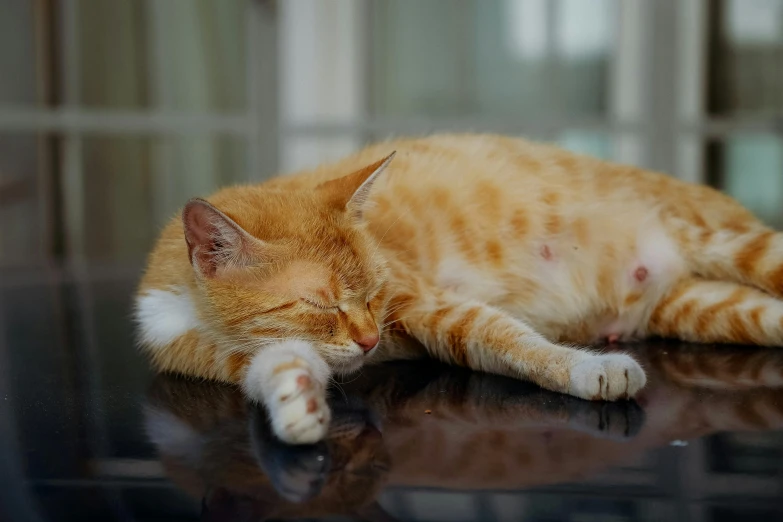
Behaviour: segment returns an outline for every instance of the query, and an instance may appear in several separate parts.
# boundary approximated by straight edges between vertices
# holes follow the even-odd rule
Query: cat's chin
[[[363,357],[358,357],[356,358],[347,358],[343,360],[331,361],[329,364],[332,370],[335,374],[340,376],[353,374],[359,371],[362,367],[364,363]]]

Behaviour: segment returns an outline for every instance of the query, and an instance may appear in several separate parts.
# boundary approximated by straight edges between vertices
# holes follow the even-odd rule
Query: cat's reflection
[[[779,351],[690,348],[665,345],[640,350],[640,357],[652,379],[638,402],[609,403],[589,402],[544,391],[519,381],[421,362],[393,364],[366,369],[360,377],[332,391],[333,422],[326,442],[316,446],[290,447],[279,443],[270,433],[263,410],[247,404],[237,389],[217,384],[196,382],[160,375],[152,386],[147,411],[147,430],[171,479],[197,498],[202,498],[205,520],[309,517],[340,513],[369,518],[386,517],[373,501],[385,484],[459,489],[482,488],[515,488],[577,480],[612,466],[632,462],[647,450],[680,439],[689,439],[724,430],[766,430],[783,426],[783,406],[777,386],[783,385],[783,359]]]
[[[288,501],[302,503],[318,497],[325,487],[335,493],[367,498],[371,498],[389,470],[389,456],[382,442],[382,436],[369,411],[358,401],[338,400],[331,403],[334,416],[327,439],[324,443],[310,446],[292,446],[282,443],[272,435],[265,413],[260,407],[251,407],[249,419],[250,444],[261,469],[266,475],[277,492]]]
[[[376,519],[381,512],[372,502],[391,475],[392,460],[387,439],[390,435],[397,451],[406,451],[395,431],[407,434],[416,423],[407,418],[410,408],[435,431],[441,422],[458,425],[456,435],[487,428],[490,441],[498,442],[500,431],[524,428],[543,431],[562,430],[621,441],[633,436],[642,425],[643,411],[633,403],[596,403],[549,392],[515,380],[461,370],[432,363],[396,363],[366,370],[357,380],[334,388],[330,405],[334,413],[327,440],[316,446],[286,446],[272,435],[263,409],[246,403],[237,388],[161,375],[153,382],[146,410],[147,433],[158,449],[168,476],[191,494],[202,496],[204,519],[256,519],[272,515],[280,517],[373,511]],[[424,453],[435,450],[428,445],[447,444],[448,432],[440,442],[422,432],[420,439]],[[415,465],[429,468],[432,464],[425,457]]]
[[[193,496],[202,497],[202,518],[206,520],[259,520],[272,515],[284,518],[309,514],[314,515],[342,512],[346,509],[358,509],[371,503],[384,483],[389,469],[389,455],[372,414],[357,397],[341,397],[332,401],[333,419],[327,440],[313,446],[289,446],[280,442],[271,433],[265,411],[259,406],[248,404],[238,390],[228,386],[161,375],[153,383],[145,413],[147,433],[159,451],[161,460],[169,477]]]

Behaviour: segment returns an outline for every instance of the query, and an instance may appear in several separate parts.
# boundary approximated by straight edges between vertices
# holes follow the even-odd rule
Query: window
[[[189,196],[204,195],[221,186],[271,174],[276,167],[274,99],[263,96],[274,92],[266,69],[276,63],[275,48],[267,42],[275,36],[273,12],[266,3],[246,0],[145,0],[32,2],[8,0],[0,23],[0,64],[4,80],[0,89],[0,217],[4,224],[0,233],[0,265],[27,266],[55,261],[80,264],[141,262],[159,230]]]
[[[783,0],[723,0],[715,4],[710,16],[710,45],[707,111],[711,121],[712,135],[707,147],[708,169],[708,180],[735,197],[769,224],[780,228],[783,222],[783,95]]]
[[[554,141],[579,152],[656,169],[693,181],[708,182],[728,191],[772,224],[783,224],[783,151],[781,147],[783,0],[590,0],[431,0],[427,2],[398,2],[391,0],[223,0],[120,0],[109,4],[72,0],[37,3],[9,0],[0,27],[0,65],[7,79],[0,88],[0,216],[7,225],[0,232],[0,263],[13,266],[50,261],[77,263],[141,261],[160,227],[190,195],[204,194],[223,184],[260,179],[339,157],[369,142],[396,135],[468,130],[504,133]]]

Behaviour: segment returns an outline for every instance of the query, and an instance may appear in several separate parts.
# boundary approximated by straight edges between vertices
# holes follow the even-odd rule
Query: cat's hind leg
[[[783,235],[754,221],[744,221],[737,223],[733,227],[719,228],[702,227],[681,221],[674,220],[674,232],[689,265],[694,273],[707,279],[728,280],[753,286],[783,298]]]
[[[399,312],[403,328],[424,345],[433,358],[478,370],[529,380],[547,389],[591,400],[614,400],[633,397],[646,383],[645,373],[634,359],[625,354],[600,354],[552,343],[526,324],[491,306],[475,301],[467,301],[454,294],[433,292],[430,296],[413,298]]]
[[[649,334],[699,343],[722,343],[753,344],[771,346],[783,346],[783,301],[755,288],[734,282],[705,280],[694,278],[681,280],[656,306],[649,321]]]

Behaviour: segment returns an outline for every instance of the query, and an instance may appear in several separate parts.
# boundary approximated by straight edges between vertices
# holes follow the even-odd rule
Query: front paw
[[[273,371],[273,380],[274,392],[268,403],[273,431],[278,438],[289,444],[313,444],[325,438],[331,416],[326,400],[325,386],[315,378],[303,359],[296,358],[290,362],[281,364]]]
[[[634,397],[646,384],[646,376],[639,364],[630,356],[623,354],[610,354],[606,355],[591,355],[576,364],[571,368],[569,394],[588,400],[611,400],[626,399]]]

